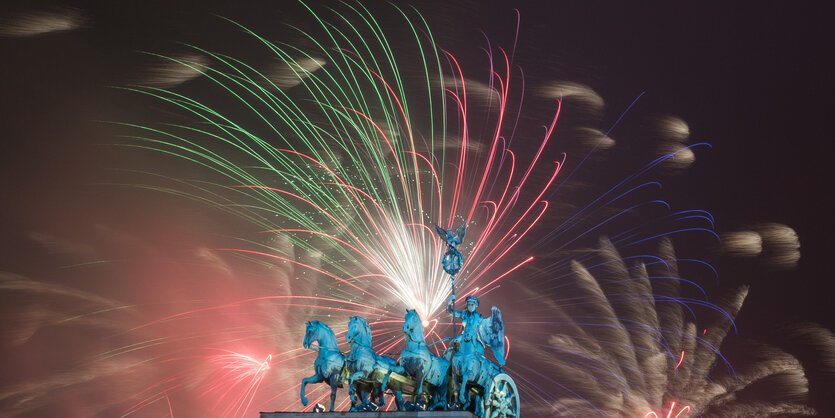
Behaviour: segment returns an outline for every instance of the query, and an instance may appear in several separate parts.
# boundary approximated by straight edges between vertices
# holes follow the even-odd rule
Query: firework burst
[[[530,320],[548,321],[549,326],[540,327],[551,331],[540,337],[517,342],[516,347],[530,357],[551,358],[527,375],[524,387],[533,392],[544,385],[534,383],[555,376],[558,389],[538,394],[549,405],[539,410],[544,414],[594,416],[689,416],[692,412],[705,416],[745,416],[814,415],[815,411],[808,406],[808,383],[800,362],[792,355],[778,348],[751,342],[725,341],[735,329],[734,321],[748,293],[746,286],[715,297],[713,303],[684,296],[680,284],[689,284],[679,276],[678,265],[682,260],[676,258],[670,240],[663,240],[656,260],[628,265],[608,240],[602,240],[588,267],[574,262],[560,297],[540,298],[535,289],[526,289],[531,304],[547,304],[548,315],[537,318],[537,312],[526,313]],[[724,350],[740,353],[736,362],[722,354]]]
[[[310,410],[329,395],[324,387],[310,387],[311,405],[302,409],[297,395],[301,378],[307,376],[315,355],[301,348],[303,321],[319,319],[333,327],[342,349],[349,315],[368,317],[378,353],[397,353],[402,346],[401,328],[404,309],[415,309],[425,322],[427,339],[436,342],[449,333],[444,308],[451,290],[440,260],[445,246],[431,227],[467,225],[467,240],[460,248],[466,262],[457,278],[458,294],[501,298],[513,350],[507,368],[523,389],[525,415],[686,416],[691,413],[813,413],[804,403],[807,382],[795,357],[766,346],[751,347],[757,367],[737,369],[719,353],[747,291],[742,288],[711,304],[698,284],[678,277],[677,263],[696,263],[712,276],[712,267],[697,260],[675,259],[667,236],[692,231],[714,237],[712,215],[700,210],[672,211],[669,204],[649,194],[661,184],[645,177],[657,167],[678,172],[693,163],[695,144],[685,144],[690,129],[678,119],[665,119],[674,140],[654,150],[661,154],[592,198],[567,204],[563,196],[576,194],[583,165],[596,153],[615,147],[611,130],[583,127],[572,130],[582,150],[572,162],[555,144],[564,100],[599,116],[605,106],[599,94],[577,83],[555,83],[541,93],[550,98],[547,117],[528,130],[521,116],[524,78],[513,62],[514,51],[491,46],[485,48],[489,70],[486,78],[474,82],[454,54],[439,48],[426,21],[416,10],[393,7],[394,18],[383,22],[358,2],[323,11],[301,4],[310,20],[290,27],[297,42],[274,41],[230,20],[222,24],[242,31],[263,53],[255,59],[188,45],[188,53],[151,56],[165,63],[144,73],[144,85],[121,88],[166,109],[158,123],[116,123],[124,139],[118,144],[156,166],[121,171],[116,184],[196,202],[201,213],[211,211],[211,237],[174,248],[162,239],[102,227],[82,242],[41,235],[31,238],[71,260],[66,276],[85,278],[100,269],[89,291],[8,275],[2,276],[2,291],[23,295],[20,326],[6,338],[11,355],[35,347],[63,366],[60,372],[0,391],[0,404],[12,415],[38,414],[57,404],[74,416],[245,416],[257,410]],[[776,382],[788,391],[767,401],[747,401],[747,391],[763,382]],[[45,346],[69,332],[85,343],[59,356]],[[606,232],[611,238],[588,250],[588,241]],[[643,248],[662,241],[660,255],[643,254]],[[113,281],[130,290],[108,292]],[[389,39],[389,26],[397,26],[398,40]],[[337,408],[345,409],[349,401],[344,392]]]
[[[554,103],[555,113],[533,158],[521,158],[508,147],[506,106],[512,83],[509,57],[499,49],[496,69],[490,82],[497,90],[494,132],[488,141],[479,140],[475,153],[472,146],[467,84],[454,57],[432,45],[430,30],[405,19],[415,32],[416,51],[396,56],[372,15],[352,5],[350,15],[336,15],[339,19],[366,21],[366,25],[338,28],[322,23],[327,42],[310,52],[274,43],[249,32],[296,75],[299,84],[287,92],[265,75],[235,58],[197,48],[213,65],[173,57],[169,60],[198,72],[239,107],[228,113],[173,91],[150,87],[128,89],[165,101],[199,123],[190,125],[138,126],[132,146],[151,149],[209,169],[219,182],[187,181],[167,189],[153,183],[146,186],[206,202],[261,227],[261,233],[277,235],[295,250],[316,255],[314,263],[302,261],[276,247],[249,242],[249,248],[230,248],[225,250],[275,263],[292,263],[310,274],[330,278],[328,293],[350,301],[358,295],[385,304],[414,307],[423,318],[433,318],[445,304],[450,291],[438,256],[443,246],[429,225],[465,222],[477,238],[468,245],[462,279],[470,288],[487,277],[499,277],[527,261],[512,251],[536,225],[549,206],[543,197],[552,187],[562,163],[542,156],[559,116],[559,102]],[[426,81],[425,90],[408,90],[397,67],[411,64],[404,57],[419,57]],[[455,140],[450,140],[447,127],[454,122],[460,127]],[[544,172],[547,181],[533,184],[530,176]],[[369,33],[379,42],[370,44],[357,35]],[[315,59],[328,64],[311,68],[303,63]],[[445,65],[454,77],[442,76]],[[491,282],[480,288],[488,292]]]

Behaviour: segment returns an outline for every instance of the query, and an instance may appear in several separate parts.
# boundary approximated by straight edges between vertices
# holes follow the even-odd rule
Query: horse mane
[[[372,340],[372,335],[370,325],[367,321],[364,321],[364,327],[366,335],[368,341],[367,342],[370,347]]]

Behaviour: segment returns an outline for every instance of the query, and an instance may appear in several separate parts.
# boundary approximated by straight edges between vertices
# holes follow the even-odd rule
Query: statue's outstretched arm
[[[452,304],[448,304],[447,307],[447,312],[457,318],[462,318],[464,315],[464,311],[459,311],[455,310],[452,308]]]

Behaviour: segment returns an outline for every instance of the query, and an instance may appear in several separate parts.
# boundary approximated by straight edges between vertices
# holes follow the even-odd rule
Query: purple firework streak
[[[299,3],[304,20],[287,26],[291,36],[277,40],[228,18],[215,19],[215,27],[241,35],[239,42],[260,48],[255,57],[186,43],[181,53],[144,53],[154,64],[132,84],[120,83],[118,92],[154,109],[153,120],[102,122],[118,138],[105,148],[128,161],[97,186],[131,191],[137,201],[151,199],[172,210],[163,219],[116,227],[103,220],[81,239],[34,232],[27,237],[51,255],[60,272],[48,279],[0,272],[4,300],[12,302],[5,352],[18,377],[0,389],[0,406],[12,416],[35,416],[57,407],[70,416],[250,416],[260,410],[309,411],[330,397],[327,384],[308,387],[309,406],[302,406],[298,396],[301,379],[309,375],[316,352],[302,348],[305,321],[319,320],[333,327],[343,352],[349,316],[368,318],[376,352],[396,356],[403,347],[402,316],[408,308],[419,313],[435,354],[442,354],[453,323],[444,309],[451,289],[440,259],[446,246],[431,227],[467,224],[463,266],[456,280],[458,298],[474,295],[501,308],[507,322],[507,372],[520,388],[524,416],[641,416],[645,417],[815,415],[808,401],[808,379],[799,360],[783,349],[752,342],[728,347],[740,362],[723,353],[749,287],[708,292],[717,270],[702,259],[677,257],[672,239],[705,243],[730,256],[748,257],[770,251],[774,264],[791,267],[799,257],[797,236],[792,229],[775,223],[720,235],[714,232],[714,217],[706,210],[679,210],[659,196],[660,176],[682,173],[708,143],[689,143],[689,126],[676,117],[656,118],[652,127],[663,134],[650,157],[613,177],[593,175],[608,168],[603,157],[618,147],[614,134],[641,94],[603,128],[584,123],[604,113],[603,99],[589,87],[569,81],[531,88],[516,62],[518,32],[508,49],[484,41],[480,66],[440,43],[426,19],[414,8],[389,6],[378,16],[361,3],[349,2],[330,9]],[[25,37],[83,28],[92,18],[73,8],[71,12],[20,14],[2,28],[5,37]],[[831,352],[835,346],[831,332],[809,324],[797,332]],[[542,104],[545,116],[533,123],[524,113],[529,103]],[[351,406],[345,389],[336,401],[339,411]]]

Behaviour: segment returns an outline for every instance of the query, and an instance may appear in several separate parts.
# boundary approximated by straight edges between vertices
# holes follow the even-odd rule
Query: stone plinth
[[[463,411],[414,411],[412,412],[338,412],[318,413],[314,414],[307,412],[260,412],[260,418],[336,418],[346,418],[476,418],[471,412]]]

